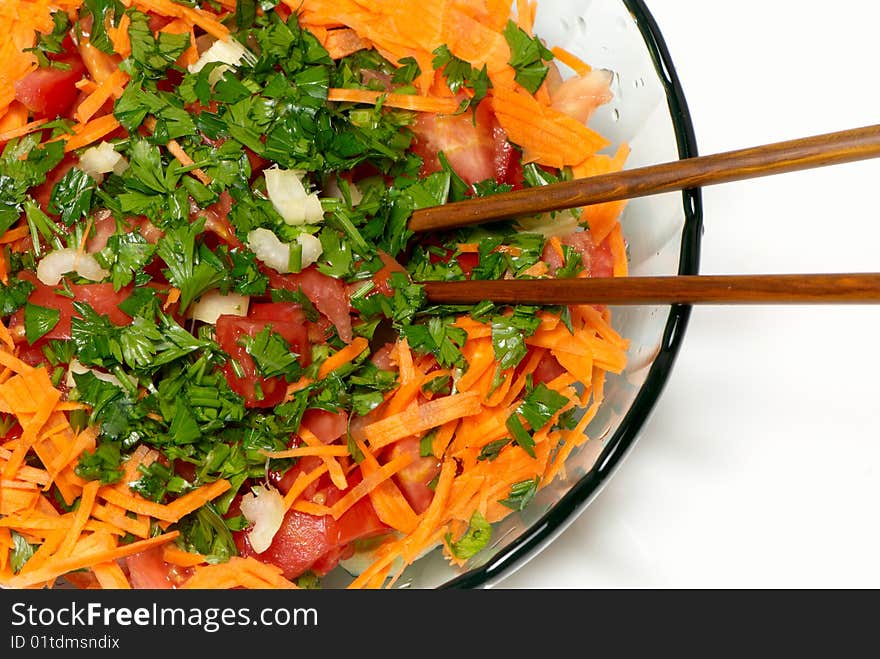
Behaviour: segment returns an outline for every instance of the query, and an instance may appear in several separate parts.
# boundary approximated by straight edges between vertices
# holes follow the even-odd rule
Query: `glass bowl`
[[[545,486],[523,512],[513,513],[493,528],[491,544],[460,569],[449,564],[438,548],[409,566],[395,584],[394,588],[482,588],[494,586],[551,542],[588,506],[633,444],[664,388],[682,341],[690,313],[689,306],[612,308],[613,326],[631,342],[627,368],[620,376],[609,375],[603,408],[587,429],[588,441],[566,462],[566,475]],[[561,46],[595,67],[613,71],[614,101],[598,110],[589,124],[616,144],[627,141],[632,148],[628,169],[698,155],[686,102],[663,38],[645,3],[640,0],[539,0],[535,30],[550,46]],[[698,189],[631,200],[621,218],[633,276],[697,274],[702,226],[701,198]],[[324,587],[344,587],[347,575],[340,570],[324,579]]]

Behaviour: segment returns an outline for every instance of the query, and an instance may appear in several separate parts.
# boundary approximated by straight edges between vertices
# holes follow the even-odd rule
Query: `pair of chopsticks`
[[[880,156],[880,125],[866,127],[683,160],[474,199],[416,211],[410,218],[409,227],[415,233],[444,230],[596,204],[865,160]],[[880,273],[848,274],[688,276],[440,282],[425,283],[427,298],[434,303],[473,304],[488,300],[496,303],[560,305],[577,304],[827,304],[880,302]]]

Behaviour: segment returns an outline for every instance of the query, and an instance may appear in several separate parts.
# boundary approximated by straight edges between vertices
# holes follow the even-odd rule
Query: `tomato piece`
[[[406,269],[392,257],[384,252],[380,250],[379,255],[384,265],[373,277],[374,288],[370,291],[369,295],[378,294],[389,296],[394,295],[394,290],[391,286],[390,281],[391,275],[397,271],[407,275]]]
[[[423,159],[422,176],[442,170],[438,153],[443,152],[455,172],[470,184],[492,179],[499,183],[511,185],[515,190],[523,186],[521,154],[509,141],[506,133],[498,122],[488,103],[480,103],[474,116],[469,112],[455,116],[421,115],[412,129],[416,136],[412,150]]]
[[[73,298],[57,293],[56,288],[44,285],[31,272],[22,272],[19,276],[35,284],[35,288],[29,298],[29,302],[38,306],[60,310],[59,322],[42,338],[47,339],[69,339],[71,335],[71,320],[75,312],[73,302],[85,302],[99,314],[108,316],[112,323],[119,326],[129,325],[132,318],[119,309],[118,305],[130,296],[131,290],[130,286],[116,292],[112,283],[94,284],[74,284],[69,287],[74,296]],[[24,310],[18,310],[10,319],[10,327],[24,325]]]
[[[247,538],[247,531],[234,534],[237,547],[241,555],[246,557],[251,556],[261,561],[282,568],[285,578],[294,579],[310,569],[321,575],[325,574],[336,565],[318,564],[319,559],[339,548],[338,538],[339,534],[336,523],[330,515],[316,516],[291,509],[286,513],[283,521],[270,546],[263,553],[255,553]]]
[[[315,305],[316,309],[332,323],[341,339],[348,344],[353,339],[350,297],[346,284],[342,281],[322,274],[316,267],[312,266],[297,274],[280,274],[268,268],[265,272],[269,278],[271,287],[294,291],[301,290],[304,295]]]
[[[231,389],[244,398],[246,406],[253,408],[272,407],[280,403],[285,396],[286,386],[284,379],[280,377],[266,378],[259,375],[255,362],[241,341],[244,336],[255,338],[270,324],[263,320],[257,320],[230,315],[223,315],[218,318],[216,325],[216,339],[223,350],[229,355],[230,359],[222,368],[224,374]],[[301,354],[303,346],[291,344],[291,348]],[[233,360],[239,365],[241,372],[236,371]]]
[[[348,414],[342,410],[338,412],[332,412],[320,409],[309,409],[303,415],[301,426],[307,429],[319,439],[323,444],[330,444],[344,435],[348,427]]]
[[[14,83],[15,98],[24,105],[38,118],[45,117],[50,119],[67,116],[80,95],[80,91],[75,85],[83,77],[85,67],[79,55],[68,54],[57,57],[54,61],[56,66],[40,67]]]
[[[572,247],[581,255],[582,261],[586,274],[591,277],[612,277],[614,260],[607,240],[598,245],[595,244],[589,231],[578,231],[562,239],[562,244]],[[549,264],[551,273],[555,273],[557,269],[563,265],[562,259],[553,247],[548,243],[541,258]]]
[[[163,560],[163,547],[155,547],[124,558],[129,574],[129,580],[133,589],[173,589],[182,584],[191,574],[192,570],[173,565]]]
[[[398,486],[416,514],[421,514],[427,509],[433,499],[434,491],[429,485],[438,475],[440,471],[440,461],[433,457],[421,457],[420,452],[420,440],[416,438],[408,438],[397,442],[390,448],[388,459],[391,460],[402,455],[408,454],[413,456],[412,462],[393,477]]]

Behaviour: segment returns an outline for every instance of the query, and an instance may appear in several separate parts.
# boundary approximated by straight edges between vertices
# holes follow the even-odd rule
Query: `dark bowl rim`
[[[674,305],[670,309],[659,352],[647,377],[629,410],[597,460],[596,467],[578,481],[555,506],[488,562],[440,585],[438,589],[463,589],[482,588],[498,581],[537,553],[568,526],[599,491],[632,447],[665,388],[681,346],[692,309],[689,305]],[[698,156],[695,132],[684,92],[665,41],[657,24],[643,0],[622,0],[634,19],[644,39],[660,80],[664,87],[672,120],[680,158]],[[699,268],[703,218],[701,194],[699,188],[682,192],[685,225],[682,233],[679,273],[683,275],[698,275]]]

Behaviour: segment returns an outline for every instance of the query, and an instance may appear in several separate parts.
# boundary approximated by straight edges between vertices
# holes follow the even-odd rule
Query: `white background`
[[[665,391],[632,452],[592,505],[553,544],[500,584],[506,588],[852,588],[880,586],[880,385],[880,307],[695,307],[682,350]],[[740,0],[734,3],[699,0],[646,0],[666,40],[692,112],[700,153],[706,154],[880,123],[880,4],[871,0],[837,0],[831,3],[793,0]],[[880,160],[704,189],[705,232],[701,273],[710,274],[880,271]]]

